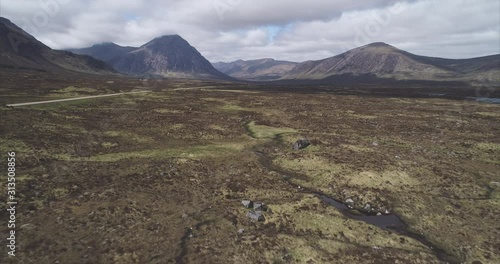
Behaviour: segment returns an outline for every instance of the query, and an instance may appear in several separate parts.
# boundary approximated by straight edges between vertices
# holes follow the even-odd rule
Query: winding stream
[[[302,187],[300,189],[303,193],[312,194],[319,198],[323,202],[334,207],[342,213],[345,217],[356,220],[365,222],[382,229],[391,231],[403,236],[415,239],[430,249],[439,260],[448,263],[460,263],[455,258],[436,246],[422,235],[408,231],[408,225],[396,214],[381,215],[379,216],[369,213],[357,210],[352,210],[344,204],[325,194]],[[284,181],[295,189],[299,189],[298,185],[294,184],[290,179],[297,178],[302,178],[305,176],[292,172],[286,171],[273,164],[270,158],[268,158],[264,153],[257,151],[253,151],[259,158],[260,163],[268,170],[277,173],[282,176]]]

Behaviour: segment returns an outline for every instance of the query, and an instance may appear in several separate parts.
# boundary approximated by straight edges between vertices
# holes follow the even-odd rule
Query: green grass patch
[[[104,134],[104,135],[112,137],[119,137],[123,139],[134,141],[140,143],[148,143],[153,142],[153,139],[150,137],[143,136],[136,133],[125,131],[106,131]]]
[[[51,91],[50,94],[51,96],[62,97],[72,97],[85,96],[97,94],[99,92],[97,89],[91,88],[83,88],[72,86],[70,86],[65,88]]]
[[[295,133],[298,131],[297,130],[290,128],[281,128],[273,127],[262,125],[258,125],[253,121],[246,125],[247,129],[250,133],[252,137],[259,139],[272,139],[278,136],[279,135],[290,133]]]
[[[226,104],[219,109],[223,110],[225,112],[231,112],[248,111],[252,111],[252,109],[244,108],[237,105],[227,104]]]
[[[500,144],[494,143],[480,143],[476,145],[475,148],[482,151],[493,152],[500,152]]]
[[[83,161],[106,162],[115,162],[128,159],[149,159],[158,160],[175,157],[180,158],[188,158],[193,159],[211,156],[222,156],[226,154],[244,150],[245,145],[240,143],[226,143],[222,144],[213,144],[209,145],[193,146],[182,148],[169,148],[151,149],[127,152],[123,152],[103,154],[87,157],[72,157],[66,154],[55,155],[58,159],[68,161]]]
[[[495,117],[500,118],[500,113],[496,112],[479,112],[475,113],[481,116],[488,117]]]
[[[4,154],[8,152],[13,151],[17,153],[25,153],[32,152],[32,150],[23,142],[18,140],[10,139],[0,138],[0,153]]]

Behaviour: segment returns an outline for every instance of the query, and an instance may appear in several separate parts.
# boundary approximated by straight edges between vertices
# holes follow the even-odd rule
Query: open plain
[[[46,104],[0,108],[2,127],[0,134],[1,159],[6,160],[6,151],[15,151],[17,162],[16,184],[19,207],[17,214],[17,255],[15,259],[1,255],[0,263],[446,263],[500,263],[500,105],[479,103],[463,100],[386,93],[376,96],[369,89],[348,94],[337,88],[313,90],[281,87],[277,88],[251,84],[197,81],[145,80],[111,77],[82,78],[73,76],[64,77],[27,71],[21,77],[18,72],[4,70],[0,103],[8,104],[140,91],[151,92]],[[267,203],[264,222],[254,222],[246,216],[247,210],[240,202],[247,199]],[[379,212],[393,217],[404,224],[399,226],[377,226],[366,220]],[[349,212],[330,206],[321,196],[345,204],[347,200],[355,208]],[[313,144],[303,150],[292,150],[292,144],[299,138],[306,138]],[[0,215],[5,223],[9,213],[2,209]],[[0,230],[3,235],[7,229],[3,224]],[[5,176],[0,183],[7,185]]]

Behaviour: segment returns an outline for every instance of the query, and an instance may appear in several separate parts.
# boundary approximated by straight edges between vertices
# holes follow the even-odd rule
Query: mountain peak
[[[96,44],[91,47],[96,47],[111,46],[116,46],[114,47],[120,46],[115,43],[111,42],[101,42],[103,43]]]
[[[398,53],[402,51],[393,46],[383,42],[375,42],[351,50],[346,53],[360,53],[358,52],[365,53],[381,54],[386,53],[386,54],[393,53]]]
[[[149,47],[158,48],[162,46],[168,46],[173,44],[179,46],[190,46],[188,42],[180,36],[176,34],[172,35],[165,35],[155,38],[142,46],[140,47],[143,48]]]
[[[383,42],[374,42],[358,48],[360,49],[364,49],[368,48],[375,49],[391,50],[398,50],[397,48],[393,46]]]
[[[394,47],[384,42],[374,42],[372,43],[371,43],[365,46],[370,47]]]
[[[151,41],[166,41],[181,40],[185,41],[182,37],[177,34],[172,34],[174,35],[164,35],[156,38]]]

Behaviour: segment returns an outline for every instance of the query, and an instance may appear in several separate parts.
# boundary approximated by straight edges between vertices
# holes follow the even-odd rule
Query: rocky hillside
[[[72,71],[77,72],[102,74],[115,72],[111,67],[104,62],[93,58],[89,56],[73,54],[72,52],[54,50],[44,44],[14,24],[9,20],[5,18],[0,18],[0,68],[31,69],[56,72],[63,71]]]

